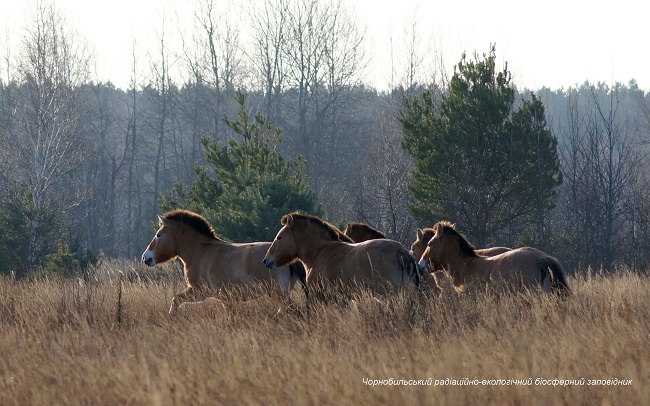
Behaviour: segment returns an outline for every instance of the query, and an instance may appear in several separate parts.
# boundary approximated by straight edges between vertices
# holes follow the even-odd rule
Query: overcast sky
[[[641,89],[650,90],[650,54],[647,40],[650,16],[639,9],[639,1],[591,2],[568,0],[548,0],[541,2],[494,0],[431,1],[419,0],[345,0],[361,24],[365,24],[373,58],[365,81],[382,89],[389,81],[387,45],[392,31],[393,42],[398,42],[403,35],[404,28],[416,22],[423,42],[421,46],[444,60],[449,71],[457,63],[463,51],[486,53],[491,43],[495,43],[500,64],[506,61],[517,86],[535,89],[544,86],[553,88],[568,87],[585,81],[613,83],[636,79]],[[120,87],[127,87],[130,75],[133,37],[142,53],[153,47],[164,15],[169,19],[188,19],[191,14],[188,0],[54,0],[58,7],[95,50],[98,79],[111,81]],[[0,0],[0,47],[6,47],[8,37],[10,49],[21,35],[34,0]]]

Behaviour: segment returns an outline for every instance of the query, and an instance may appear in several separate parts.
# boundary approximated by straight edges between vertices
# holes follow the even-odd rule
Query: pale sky
[[[390,80],[389,40],[392,32],[393,44],[398,45],[404,36],[404,29],[415,21],[422,40],[420,45],[429,65],[435,59],[442,59],[449,73],[464,51],[471,55],[475,51],[486,54],[491,43],[496,43],[497,57],[501,65],[505,60],[517,86],[535,89],[546,86],[554,89],[579,84],[585,81],[613,83],[636,79],[641,89],[650,90],[650,50],[648,44],[650,15],[640,9],[638,0],[619,0],[615,2],[552,0],[542,2],[499,0],[426,1],[422,0],[344,0],[362,24],[367,24],[368,45],[373,58],[364,81],[382,89]],[[192,11],[188,9],[189,0],[55,0],[55,4],[95,50],[98,80],[110,80],[119,87],[126,88],[130,79],[132,46],[135,37],[138,51],[145,53],[154,47],[164,16],[172,26],[178,18],[188,21]],[[34,0],[0,0],[0,58],[5,58],[4,48],[14,49],[33,6]],[[5,64],[3,59],[0,63],[0,71],[4,76]],[[224,4],[247,3],[223,0]],[[147,60],[142,56],[140,64],[145,65]]]

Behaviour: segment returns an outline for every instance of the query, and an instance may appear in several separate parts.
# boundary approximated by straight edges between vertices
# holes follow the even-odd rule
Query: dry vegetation
[[[494,404],[647,404],[650,399],[650,294],[648,276],[622,271],[610,276],[596,275],[569,279],[575,295],[566,302],[534,294],[497,298],[484,296],[475,301],[450,299],[423,302],[408,294],[385,299],[381,304],[366,295],[353,304],[317,305],[307,315],[304,308],[276,315],[277,301],[272,297],[224,307],[214,301],[187,307],[174,317],[166,314],[171,296],[182,287],[177,269],[171,268],[168,276],[145,280],[125,278],[119,307],[120,281],[115,277],[94,278],[90,282],[51,280],[28,282],[0,279],[0,404],[230,404],[289,403]],[[363,384],[363,378],[376,379],[480,379],[532,379],[534,384],[524,386],[371,386]],[[585,379],[585,384],[565,387],[534,385],[535,379]],[[632,386],[587,386],[588,379],[632,379]],[[119,267],[104,265],[96,275],[107,275]]]

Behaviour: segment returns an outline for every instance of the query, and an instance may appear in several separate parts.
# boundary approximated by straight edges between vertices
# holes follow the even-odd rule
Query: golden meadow
[[[281,302],[273,293],[253,301],[223,304],[214,300],[183,306],[175,316],[167,313],[171,297],[184,287],[178,262],[145,271],[139,263],[102,263],[87,279],[43,279],[19,282],[8,277],[0,278],[0,405],[48,404],[157,405],[190,404],[386,404],[647,404],[650,399],[650,296],[648,276],[622,269],[607,275],[583,271],[568,279],[574,295],[566,300],[535,293],[496,297],[485,294],[475,299],[460,299],[450,292],[439,299],[424,299],[405,293],[376,300],[370,295],[306,307],[300,295],[295,296],[293,305],[276,314]]]

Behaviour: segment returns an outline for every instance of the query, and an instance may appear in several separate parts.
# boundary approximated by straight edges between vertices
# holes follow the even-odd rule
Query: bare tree
[[[80,121],[84,112],[74,88],[88,79],[90,56],[85,45],[71,29],[60,12],[53,6],[37,2],[35,14],[22,41],[21,53],[16,65],[18,88],[14,95],[16,102],[15,121],[7,135],[2,140],[2,147],[13,151],[13,160],[4,163],[2,179],[16,206],[20,211],[28,229],[28,257],[26,261],[27,275],[34,275],[37,263],[36,257],[44,227],[53,223],[57,216],[78,204],[82,196],[75,194],[76,181],[72,175],[89,154],[82,137]]]
[[[117,184],[119,174],[124,162],[123,155],[123,146],[118,146],[113,142],[117,121],[115,90],[112,86],[97,82],[83,87],[84,102],[95,107],[89,112],[86,125],[97,149],[84,169],[85,175],[85,188],[90,199],[83,209],[85,246],[90,251],[94,251],[102,247],[107,255],[115,255],[113,242],[116,234]]]
[[[639,89],[636,81],[630,81],[630,87],[640,114],[637,131],[638,135],[638,142],[637,151],[640,156],[640,161],[635,169],[634,185],[632,186],[633,194],[628,212],[628,220],[630,225],[629,234],[631,238],[629,246],[630,256],[630,261],[634,269],[646,270],[650,264],[650,175],[650,162],[649,158],[650,152],[650,94]]]
[[[265,100],[265,111],[271,120],[278,123],[282,123],[282,108],[281,97],[286,81],[287,69],[285,65],[288,29],[289,7],[289,0],[264,0],[260,7],[252,7],[250,12],[254,50],[251,54],[251,59],[261,79]]]
[[[139,151],[142,158],[148,161],[153,169],[153,177],[146,180],[144,188],[147,192],[145,207],[146,211],[145,216],[152,217],[158,212],[158,206],[161,195],[176,182],[183,178],[186,156],[183,133],[183,127],[179,119],[179,89],[172,77],[173,67],[179,62],[170,48],[171,38],[167,26],[168,21],[164,20],[157,38],[159,46],[156,55],[152,56],[150,81],[143,91],[143,125],[140,129],[141,139],[152,147]]]
[[[291,89],[286,100],[290,101],[287,112],[294,114],[287,121],[295,123],[295,127],[289,126],[288,133],[294,144],[301,147],[300,151],[308,161],[307,172],[314,180],[314,189],[319,190],[325,186],[323,180],[337,176],[331,172],[336,166],[338,156],[337,145],[339,137],[345,137],[341,123],[351,116],[358,107],[354,101],[354,86],[359,83],[366,61],[362,46],[366,33],[356,25],[350,10],[346,9],[339,0],[332,1],[322,0],[299,0],[289,8],[288,31],[286,38],[287,84]]]
[[[559,222],[560,226],[569,235],[570,247],[569,251],[574,253],[583,252],[588,255],[585,251],[588,247],[580,237],[584,235],[583,231],[585,224],[583,220],[583,200],[582,186],[584,182],[583,172],[582,149],[585,121],[584,110],[579,107],[577,92],[570,90],[567,94],[567,114],[562,126],[561,142],[558,149],[560,158],[562,163],[561,167],[564,181],[562,187],[563,193],[560,193],[560,203],[557,211],[565,220]]]
[[[635,170],[639,165],[641,157],[638,146],[633,138],[636,129],[630,127],[631,123],[629,113],[625,107],[626,90],[617,85],[610,89],[601,89],[591,88],[593,110],[587,130],[588,138],[589,157],[595,169],[590,173],[593,177],[592,181],[600,196],[603,219],[602,227],[603,265],[609,270],[615,259],[615,248],[618,244],[616,240],[624,237],[619,234],[628,202],[632,194]],[[603,100],[602,95],[607,95]]]
[[[158,210],[158,200],[167,183],[167,166],[168,152],[171,148],[169,137],[172,130],[171,117],[171,89],[173,85],[170,75],[170,68],[173,63],[173,56],[169,48],[169,34],[166,18],[163,18],[158,35],[158,48],[155,54],[150,55],[150,82],[142,89],[143,100],[140,132],[148,147],[139,153],[140,159],[146,160],[153,171],[152,175],[138,192],[146,194],[146,213],[153,217]]]
[[[228,100],[234,96],[236,83],[242,81],[240,75],[242,68],[243,53],[240,43],[238,26],[233,25],[228,15],[230,10],[226,8],[218,8],[216,0],[198,0],[194,16],[196,25],[194,42],[195,46],[195,53],[187,59],[195,78],[207,83],[214,93],[212,117],[213,123],[213,137],[224,139],[225,129],[221,128],[223,115],[227,112],[223,109]]]
[[[137,46],[135,38],[132,43],[132,72],[130,82],[130,97],[129,116],[126,124],[124,153],[122,161],[126,161],[127,167],[127,177],[123,192],[126,196],[126,210],[124,214],[125,226],[123,232],[126,247],[122,252],[123,255],[130,255],[134,253],[133,250],[134,242],[139,240],[136,238],[137,230],[142,230],[145,223],[143,216],[143,202],[141,190],[142,183],[138,155],[138,141],[140,137],[139,130],[140,129],[138,120],[139,112],[138,94],[139,80],[137,59],[136,52]]]
[[[444,75],[440,78],[436,78],[437,69],[431,69],[434,65],[431,59],[437,57],[432,48],[432,38],[427,36],[422,28],[421,17],[416,6],[402,28],[402,34],[394,38],[391,25],[390,38],[390,63],[389,84],[391,91],[400,88],[407,92],[411,93],[417,90],[418,85],[423,86],[428,79],[435,83],[439,79],[445,79]],[[426,74],[432,74],[429,79]]]
[[[638,140],[626,98],[626,89],[619,85],[610,88],[602,84],[597,86],[591,85],[569,93],[568,120],[561,148],[562,168],[565,182],[564,207],[570,215],[568,225],[574,252],[579,255],[578,261],[608,269],[623,259],[621,247],[625,246],[629,235],[628,219],[634,212],[635,190],[639,180],[637,169],[643,166],[645,156]]]
[[[290,30],[286,49],[288,62],[288,77],[297,94],[297,98],[294,108],[297,118],[297,141],[302,147],[307,160],[311,162],[315,155],[315,137],[311,137],[309,124],[310,108],[314,103],[316,89],[322,85],[323,75],[322,71],[324,55],[324,36],[323,27],[326,16],[319,0],[297,0],[289,11],[289,24]],[[308,165],[307,172],[311,175],[310,171]]]
[[[359,161],[355,171],[358,175],[354,185],[351,197],[355,214],[357,218],[383,230],[392,238],[408,245],[413,241],[417,226],[415,220],[408,210],[410,199],[408,185],[411,180],[412,161],[405,151],[400,148],[401,132],[397,121],[388,114],[383,117],[376,117],[379,123],[376,135],[371,141],[366,144],[366,149],[362,153],[365,159]],[[431,225],[419,225],[422,227]]]
[[[368,62],[364,49],[365,29],[357,25],[349,11],[344,8],[341,1],[331,2],[328,14],[330,18],[325,21],[324,56],[324,68],[326,75],[324,83],[324,96],[317,98],[317,114],[323,124],[324,133],[322,134],[324,150],[336,152],[332,154],[320,154],[326,161],[319,164],[322,169],[327,169],[330,178],[337,166],[341,165],[340,154],[336,153],[341,149],[341,143],[348,139],[342,133],[343,128],[342,121],[348,116],[346,112],[353,110],[356,103],[353,86],[360,82],[361,76],[367,66]]]

